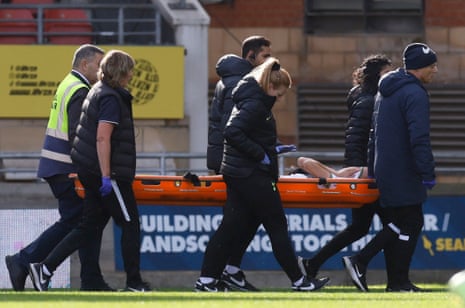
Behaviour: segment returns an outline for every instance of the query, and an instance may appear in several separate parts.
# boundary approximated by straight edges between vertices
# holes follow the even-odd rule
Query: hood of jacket
[[[403,87],[408,84],[413,84],[411,83],[417,84],[423,88],[423,86],[419,79],[402,68],[398,68],[398,69],[388,73],[383,76],[380,81],[379,86],[379,91],[381,95],[385,97],[389,97],[399,89]]]
[[[218,61],[216,65],[216,72],[221,78],[225,78],[231,76],[243,76],[250,72],[253,68],[252,64],[246,60],[236,55],[232,54],[228,54],[221,57]]]
[[[242,103],[252,100],[256,101],[260,101],[267,109],[271,110],[276,100],[276,97],[267,95],[263,89],[261,88],[256,79],[250,76],[251,77],[246,77],[239,82],[236,87],[233,91],[233,100],[235,104],[238,104],[239,108]]]

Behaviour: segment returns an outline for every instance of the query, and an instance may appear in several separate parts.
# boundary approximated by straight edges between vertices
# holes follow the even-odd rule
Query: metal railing
[[[188,171],[200,173],[209,173],[208,168],[193,170],[187,167],[190,160],[197,159],[206,159],[206,153],[200,153],[165,152],[161,153],[143,152],[137,154],[137,166],[136,173],[141,174],[146,173],[164,175],[171,174],[182,174]],[[0,179],[4,179],[6,175],[23,174],[23,175],[28,174],[33,177],[37,172],[38,163],[40,158],[40,152],[0,152]]]
[[[103,44],[115,44],[122,45],[127,44],[150,45],[174,44],[174,42],[164,42],[163,33],[172,31],[168,25],[164,23],[161,15],[154,4],[0,4],[0,10],[27,10],[33,12],[33,19],[16,18],[0,18],[0,28],[4,24],[8,24],[8,30],[0,29],[0,35],[10,37],[27,37],[36,36],[36,44],[46,44],[51,37],[84,36],[90,37],[92,43]],[[80,17],[69,17],[62,19],[55,17],[47,18],[45,12],[59,9],[64,10],[84,10],[88,18],[84,19]],[[19,29],[14,32],[15,22],[18,26],[28,23],[35,24],[37,30],[33,32]],[[89,31],[72,30],[80,23],[88,23],[93,28]],[[47,32],[47,24],[60,23],[62,30]],[[66,30],[68,24],[70,30]]]
[[[211,171],[206,168],[198,169],[189,169],[189,162],[194,159],[200,159],[206,161],[206,153],[166,152],[143,152],[137,154],[137,166],[136,173],[141,174],[174,175],[181,175],[188,171],[200,174],[211,174]],[[40,156],[40,152],[0,152],[0,179],[9,178],[5,175],[11,174],[16,175],[29,174],[28,180],[34,180]],[[296,158],[302,156],[311,157],[316,159],[325,163],[329,161],[335,162],[330,166],[337,168],[342,166],[343,156],[343,152],[310,152],[294,152],[283,154],[279,156],[279,170],[281,175],[287,174],[295,165]],[[437,173],[446,174],[465,174],[465,168],[449,167],[436,166]],[[440,152],[442,153],[435,153],[435,158],[453,158],[465,160],[465,154],[458,157],[456,153]],[[23,162],[28,160],[28,164]],[[13,175],[12,179],[16,179]]]

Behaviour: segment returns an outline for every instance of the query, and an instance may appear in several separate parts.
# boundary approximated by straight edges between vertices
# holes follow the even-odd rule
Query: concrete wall
[[[136,138],[136,147],[138,152],[189,152],[188,133],[189,132],[187,119],[181,120],[135,120]],[[47,124],[47,119],[32,119],[24,120],[0,119],[0,152],[40,152],[44,138],[45,128]],[[7,168],[37,168],[38,164],[38,160],[31,160],[6,159],[0,162],[0,166]],[[155,159],[142,159],[137,162],[138,168],[159,168],[159,161]],[[14,174],[7,174],[4,179],[35,179],[35,172],[30,173]],[[167,162],[169,168],[188,168],[187,164],[187,160],[180,160],[172,159]]]
[[[463,38],[465,34],[465,0],[425,0],[425,33],[416,35],[391,34],[387,35],[379,34],[310,35],[303,32],[304,1],[282,1],[278,0],[260,1],[234,0],[231,4],[217,4],[204,6],[211,17],[209,52],[209,76],[212,83],[218,79],[215,72],[215,66],[217,59],[226,53],[236,53],[240,55],[240,43],[246,36],[258,34],[267,36],[272,42],[272,54],[280,59],[282,64],[291,74],[294,80],[294,90],[286,96],[286,102],[275,108],[280,138],[288,142],[294,142],[298,139],[297,122],[297,110],[295,90],[301,83],[350,83],[352,70],[358,66],[365,57],[374,53],[383,53],[391,57],[395,66],[402,66],[402,49],[412,41],[425,41],[438,53],[439,71],[433,82],[443,84],[462,84],[465,80],[465,42]],[[341,97],[341,102],[345,99]]]

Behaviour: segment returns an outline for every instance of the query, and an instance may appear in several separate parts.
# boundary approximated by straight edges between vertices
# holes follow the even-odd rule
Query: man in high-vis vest
[[[82,215],[83,201],[76,193],[73,180],[69,178],[69,174],[77,172],[70,159],[70,153],[81,111],[81,106],[91,87],[97,80],[97,74],[104,51],[97,46],[86,44],[81,46],[75,51],[72,63],[72,71],[62,80],[57,89],[52,104],[38,170],[38,177],[46,180],[58,202],[58,207],[60,218],[57,222],[44,231],[38,238],[15,254],[8,256],[5,259],[13,289],[17,291],[23,291],[25,287],[25,281],[28,275],[28,269],[29,263],[42,261],[54,248],[78,223]],[[81,263],[81,290],[92,291],[114,291],[104,280],[100,270],[99,261],[100,249],[103,230],[99,230],[92,241],[78,251]]]

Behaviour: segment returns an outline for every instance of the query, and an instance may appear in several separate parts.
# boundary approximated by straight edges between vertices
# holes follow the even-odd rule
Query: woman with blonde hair
[[[196,282],[195,291],[217,292],[230,290],[228,286],[221,279],[221,274],[231,250],[239,235],[238,231],[252,224],[262,224],[270,238],[274,256],[291,281],[293,291],[314,291],[324,286],[329,280],[328,278],[312,279],[305,277],[299,268],[293,246],[289,236],[287,222],[276,183],[279,178],[276,143],[277,137],[276,124],[272,111],[273,105],[284,96],[292,83],[289,73],[281,67],[278,59],[270,58],[239,81],[233,92],[234,107],[224,131],[225,146],[221,169],[227,188],[227,201],[228,205],[225,209],[222,222],[210,240],[205,253],[200,277]]]

